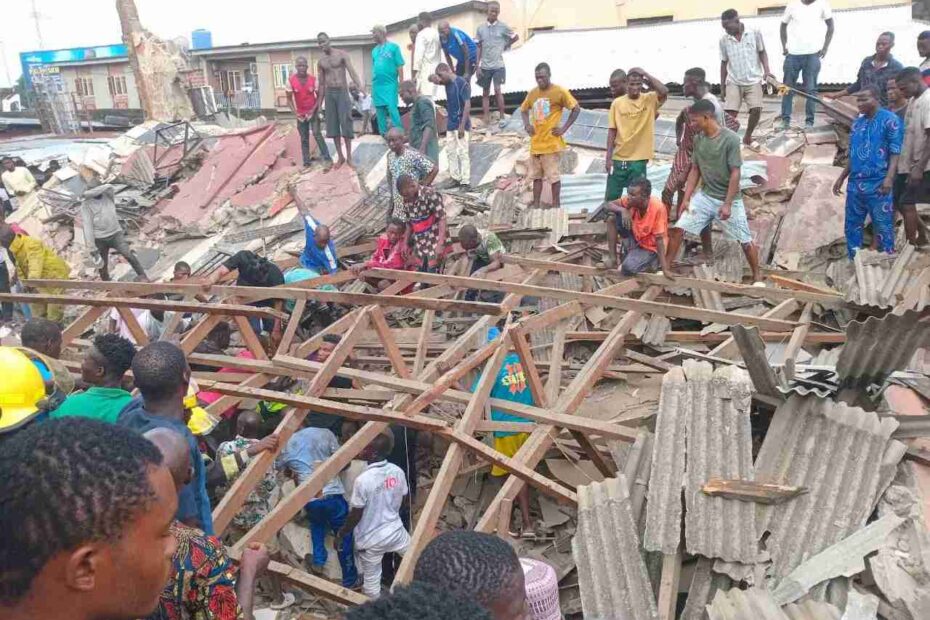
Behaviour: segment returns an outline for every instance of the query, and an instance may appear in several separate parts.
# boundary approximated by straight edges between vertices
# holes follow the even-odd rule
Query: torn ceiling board
[[[593,483],[603,481],[604,477],[591,461],[584,461],[572,462],[566,459],[546,459],[546,464],[552,476],[570,487],[574,488]]]
[[[663,377],[656,422],[655,443],[652,455],[652,467],[648,492],[644,546],[646,550],[670,554],[676,552],[680,544],[682,507],[681,499],[685,468],[686,437],[691,393],[683,368],[673,367]]]
[[[850,577],[865,570],[865,557],[883,546],[889,535],[906,520],[892,513],[886,515],[806,560],[780,581],[772,594],[774,599],[780,604],[792,603],[804,596],[817,584],[836,577]]]
[[[877,415],[858,408],[815,397],[792,395],[775,412],[755,463],[756,481],[809,488],[809,492],[785,504],[758,507],[757,531],[760,537],[767,531],[771,533],[765,544],[772,558],[771,574],[776,580],[784,577],[804,561],[861,528],[872,510],[881,477],[883,456],[897,423],[891,418],[879,419]]]
[[[840,387],[867,387],[870,383],[882,384],[894,372],[906,368],[918,349],[930,345],[930,323],[919,320],[920,312],[908,311],[902,315],[890,314],[881,319],[870,317],[863,322],[851,322],[847,327],[847,335],[836,365]]]
[[[805,168],[787,208],[776,243],[775,263],[791,268],[799,262],[802,255],[814,252],[822,247],[830,245],[844,238],[845,203],[843,198],[835,196],[832,191],[833,185],[843,170],[839,167],[816,165]]]
[[[577,566],[584,617],[595,619],[622,618],[630,620],[658,620],[656,601],[646,568],[632,515],[627,482],[621,473],[618,477],[578,488],[578,527],[572,542],[573,556]]]
[[[685,501],[686,548],[689,553],[731,561],[751,563],[758,559],[758,542],[755,506],[751,503],[710,496],[702,492],[703,485],[713,478],[753,481],[752,444],[749,414],[752,388],[748,374],[737,366],[725,365],[715,371],[710,363],[685,359],[684,368],[691,394],[689,424],[687,431]]]

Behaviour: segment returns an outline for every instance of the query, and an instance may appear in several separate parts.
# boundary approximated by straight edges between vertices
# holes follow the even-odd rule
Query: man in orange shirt
[[[607,227],[609,258],[609,265],[617,266],[617,243],[619,238],[625,251],[621,266],[621,274],[628,276],[632,276],[644,271],[653,270],[659,265],[667,276],[670,272],[666,252],[666,242],[668,231],[667,210],[661,200],[651,196],[652,188],[651,183],[645,176],[631,180],[628,186],[627,195],[616,201],[607,203],[606,208],[608,212]]]

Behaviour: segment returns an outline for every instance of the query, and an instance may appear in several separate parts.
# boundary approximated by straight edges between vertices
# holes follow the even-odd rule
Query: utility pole
[[[38,11],[37,6],[37,0],[31,0],[31,4],[32,10],[30,16],[33,18],[39,49],[44,49],[44,44],[40,22],[41,15]]]

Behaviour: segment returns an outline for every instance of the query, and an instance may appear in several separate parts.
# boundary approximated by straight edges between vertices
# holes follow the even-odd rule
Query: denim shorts
[[[752,235],[749,227],[744,205],[739,196],[734,200],[729,218],[725,220],[719,219],[718,214],[724,202],[706,195],[702,190],[692,196],[688,210],[680,216],[673,226],[693,235],[700,235],[701,231],[710,223],[715,222],[719,225],[726,235],[742,244],[752,242]]]

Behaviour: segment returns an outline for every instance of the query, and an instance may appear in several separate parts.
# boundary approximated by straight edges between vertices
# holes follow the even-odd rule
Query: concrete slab
[[[832,188],[843,169],[834,166],[814,165],[806,168],[803,172],[787,209],[776,244],[775,263],[789,269],[795,269],[802,255],[844,239],[845,202],[843,197],[834,196]]]

